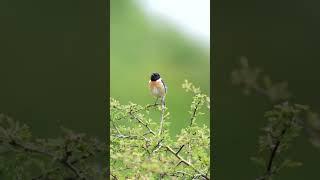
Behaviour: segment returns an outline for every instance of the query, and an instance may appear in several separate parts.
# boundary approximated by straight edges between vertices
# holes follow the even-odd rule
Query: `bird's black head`
[[[158,81],[156,80],[160,79],[160,74],[158,73],[152,73],[151,76],[151,81]]]

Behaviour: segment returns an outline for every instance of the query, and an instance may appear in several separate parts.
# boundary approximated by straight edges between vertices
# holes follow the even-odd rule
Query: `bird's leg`
[[[156,107],[157,104],[157,100],[158,102],[159,97],[157,97],[155,102],[154,104]]]
[[[162,104],[162,110],[160,122],[159,135],[161,135],[163,127],[164,119],[165,104],[165,96],[163,96],[161,100]]]

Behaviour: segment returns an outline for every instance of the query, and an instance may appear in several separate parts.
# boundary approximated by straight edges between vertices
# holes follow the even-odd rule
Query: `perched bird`
[[[166,105],[165,104],[164,99],[167,92],[167,87],[164,83],[164,82],[161,78],[159,73],[152,73],[151,75],[151,79],[149,81],[149,87],[152,94],[154,96],[157,98],[155,103],[155,105],[160,97],[162,101],[162,106]]]

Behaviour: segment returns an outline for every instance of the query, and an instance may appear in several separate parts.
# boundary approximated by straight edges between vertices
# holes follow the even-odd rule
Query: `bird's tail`
[[[166,108],[165,107],[165,96],[163,96],[161,100],[162,104],[162,109]]]

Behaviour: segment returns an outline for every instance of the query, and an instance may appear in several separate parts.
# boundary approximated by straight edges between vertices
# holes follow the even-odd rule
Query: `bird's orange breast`
[[[151,91],[151,93],[155,96],[163,96],[165,93],[165,89],[161,81],[149,81],[149,87]]]
[[[155,88],[162,88],[162,86],[163,86],[161,82],[154,81],[150,81],[149,84],[150,89]]]

